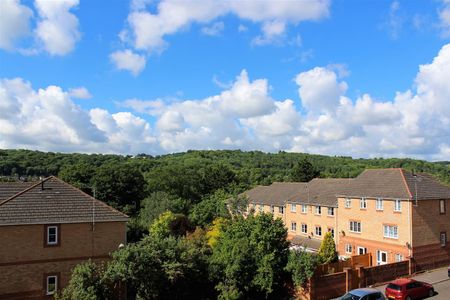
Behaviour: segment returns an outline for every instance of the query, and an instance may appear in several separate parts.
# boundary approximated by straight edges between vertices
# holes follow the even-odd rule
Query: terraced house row
[[[294,244],[300,245],[311,251],[317,251],[325,233],[330,231],[334,237],[340,258],[358,254],[371,253],[373,265],[380,265],[410,258],[415,262],[416,270],[426,269],[445,264],[450,262],[450,245],[448,238],[450,231],[450,214],[447,210],[450,204],[450,188],[427,174],[416,174],[400,169],[369,169],[352,179],[314,179],[306,183],[274,183],[269,186],[258,186],[244,193],[249,199],[249,211],[274,213],[274,218],[281,218],[288,229],[288,236]]]

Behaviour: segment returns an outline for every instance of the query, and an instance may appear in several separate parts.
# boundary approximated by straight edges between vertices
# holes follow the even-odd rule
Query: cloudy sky
[[[432,160],[450,160],[450,0],[296,0],[285,1],[151,0],[63,0],[0,0],[0,148],[26,148],[46,151],[135,154],[139,153],[160,154],[196,149],[236,149],[275,152],[279,150],[360,157],[411,157]]]

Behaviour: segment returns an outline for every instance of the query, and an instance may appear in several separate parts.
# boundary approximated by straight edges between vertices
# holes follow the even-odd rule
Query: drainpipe
[[[412,238],[412,233],[413,229],[412,224],[412,213],[411,209],[412,203],[411,201],[408,201],[408,215],[409,227],[410,227],[409,231],[410,235],[409,240],[409,245],[408,250],[409,256],[411,259],[412,255],[412,247],[413,243]]]

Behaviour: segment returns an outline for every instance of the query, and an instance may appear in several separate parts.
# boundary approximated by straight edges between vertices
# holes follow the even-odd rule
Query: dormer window
[[[59,225],[46,225],[45,228],[45,246],[58,246],[60,242],[60,238]]]

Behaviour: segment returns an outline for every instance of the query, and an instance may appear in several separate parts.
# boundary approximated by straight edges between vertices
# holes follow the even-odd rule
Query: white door
[[[379,250],[377,252],[377,265],[383,265],[387,263],[387,252]]]
[[[358,254],[360,255],[368,253],[367,252],[367,248],[358,246],[357,251],[358,249]]]

